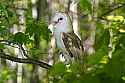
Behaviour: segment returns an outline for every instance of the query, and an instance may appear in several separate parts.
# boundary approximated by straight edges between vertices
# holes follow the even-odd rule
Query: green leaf
[[[83,79],[83,83],[100,83],[98,77],[90,75],[85,75],[87,76],[83,77],[84,81]]]
[[[80,6],[83,11],[87,11],[87,12],[91,13],[91,9],[92,11],[91,6],[91,0],[80,0]]]
[[[34,20],[31,18],[29,18],[26,25],[27,25],[27,27],[25,33],[29,35],[30,37],[34,35],[35,32],[37,27],[36,28],[36,23],[32,21]]]
[[[41,35],[43,39],[47,40],[47,42],[50,41],[50,35],[51,33],[49,29],[48,28],[47,23],[43,20],[41,20],[40,25],[42,30],[41,31]]]
[[[25,34],[21,32],[19,32],[15,34],[14,37],[14,41],[17,43],[23,44],[24,40],[25,41],[24,37],[25,39]]]
[[[64,73],[66,70],[66,65],[65,67],[64,63],[60,63],[62,62],[55,64],[53,68],[52,69],[52,74],[55,75],[60,75],[64,74]]]
[[[75,63],[71,65],[71,70],[72,72],[78,74],[76,73],[80,73],[80,64],[76,63]]]
[[[66,73],[63,77],[67,82],[68,83],[73,83],[74,81],[75,79],[76,81],[76,74],[70,73]]]
[[[42,53],[41,50],[42,49],[32,48],[30,50],[30,54],[31,54],[33,58],[37,58],[37,59],[41,57],[42,54],[40,53]]]
[[[4,44],[0,43],[0,49],[4,49],[4,47],[5,49]]]
[[[21,32],[19,32],[15,34],[14,37],[14,42],[21,44],[25,44],[30,42],[31,40],[30,41],[29,36]]]

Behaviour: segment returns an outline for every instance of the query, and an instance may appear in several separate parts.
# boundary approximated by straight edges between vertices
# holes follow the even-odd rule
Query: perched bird
[[[55,38],[57,47],[61,50],[61,54],[63,55],[67,62],[68,62],[72,59],[71,58],[77,59],[81,58],[79,57],[82,56],[83,50],[83,48],[80,37],[76,35],[73,31],[70,20],[69,16],[67,14],[60,12],[56,12],[52,18],[50,25],[48,27],[52,33]]]

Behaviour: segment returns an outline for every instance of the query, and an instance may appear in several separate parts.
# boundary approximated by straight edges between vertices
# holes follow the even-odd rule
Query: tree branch
[[[107,11],[101,15],[96,18],[98,19],[107,20],[104,18],[103,17],[109,14],[114,11],[123,7],[125,7],[125,3],[121,3],[117,4]],[[81,13],[76,13],[77,14],[81,17],[79,18],[83,18],[83,19],[87,17],[88,16],[88,12],[87,14],[83,14],[80,12]],[[74,13],[74,12],[69,11],[72,13]]]
[[[44,62],[33,59],[30,58],[26,59],[19,58],[8,55],[4,53],[0,53],[0,58],[5,59],[16,62],[21,63],[32,64],[37,65],[41,67],[46,69],[50,69],[52,66]]]
[[[119,4],[114,7],[111,7],[113,8],[109,10],[101,15],[102,16],[100,16],[96,18],[101,19],[105,20],[103,17],[112,12],[120,8],[125,7],[125,3],[121,3],[123,4]]]

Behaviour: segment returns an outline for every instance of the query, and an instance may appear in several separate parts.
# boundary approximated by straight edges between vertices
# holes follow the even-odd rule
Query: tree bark
[[[96,28],[97,14],[98,2],[100,1],[96,0],[93,0],[91,1],[92,5],[92,14],[89,14],[89,19],[88,19],[90,22],[91,23],[90,26],[89,33],[90,31],[88,38],[85,40],[84,45],[84,49],[87,54],[90,55],[96,52],[95,51],[95,50],[93,46],[94,46],[95,42],[95,36]]]
[[[113,34],[114,36],[113,30],[114,29],[110,28],[111,27],[111,23],[109,21],[108,26],[109,24],[109,36],[110,34],[109,46],[108,44],[109,49],[108,54],[109,58],[112,58],[113,48]],[[110,5],[114,4],[115,2],[115,0],[110,0]],[[116,13],[111,13],[113,15]]]
[[[19,15],[19,29],[18,27],[17,32],[24,32],[25,30],[25,23],[26,25],[25,20],[25,10],[22,10],[27,8],[27,0],[22,0],[20,1],[15,1],[17,2],[16,6],[17,8],[16,13],[17,11],[17,15]],[[23,75],[22,77],[23,73],[23,64],[22,63],[18,63],[17,66],[17,83],[23,83]],[[15,55],[19,56],[17,57],[19,58],[23,58],[23,53],[21,49],[15,48]]]
[[[78,8],[77,10],[78,6],[79,0],[78,1],[74,0],[69,1],[71,2],[70,5],[70,10],[69,10],[71,18],[72,18],[72,27],[75,34],[81,39],[79,32],[79,27],[78,14]]]

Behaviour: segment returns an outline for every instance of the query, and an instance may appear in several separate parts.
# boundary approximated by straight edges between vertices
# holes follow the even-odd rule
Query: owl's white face
[[[60,12],[56,13],[55,14],[52,18],[51,23],[48,28],[50,29],[52,33],[58,33],[65,32],[66,33],[70,31],[69,25],[69,21],[67,15],[64,13],[58,13]]]

